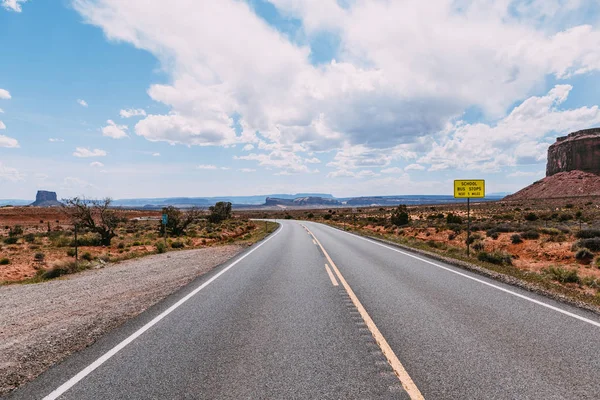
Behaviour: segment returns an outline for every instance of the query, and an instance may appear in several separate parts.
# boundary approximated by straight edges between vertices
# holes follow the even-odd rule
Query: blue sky
[[[56,190],[62,198],[75,195],[125,197],[203,196],[309,192],[325,192],[340,196],[400,194],[451,194],[453,178],[486,178],[489,192],[516,190],[544,176],[546,149],[559,135],[599,125],[600,61],[599,5],[593,0],[448,0],[391,2],[384,0],[225,0],[221,1],[83,0],[0,0],[0,198],[32,198],[38,189]]]

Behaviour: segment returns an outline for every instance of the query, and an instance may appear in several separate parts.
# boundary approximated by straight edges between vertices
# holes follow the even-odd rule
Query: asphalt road
[[[266,241],[206,275],[108,335],[89,348],[74,355],[8,397],[15,399],[59,398],[66,399],[391,399],[399,398],[458,399],[600,399],[600,317],[509,286],[316,223],[281,221],[282,227]]]

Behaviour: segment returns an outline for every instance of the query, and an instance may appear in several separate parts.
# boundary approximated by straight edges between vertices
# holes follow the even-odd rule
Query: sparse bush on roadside
[[[181,241],[175,241],[171,243],[171,247],[175,249],[184,248],[185,246],[183,242]]]
[[[71,257],[75,257],[76,253],[75,254],[75,249],[73,248],[68,248],[66,252],[67,256]]]
[[[29,233],[23,236],[24,240],[28,243],[34,243],[35,241],[35,235],[33,233]]]
[[[35,261],[40,262],[44,261],[45,259],[45,254],[41,252],[37,252],[39,253],[35,253],[34,258]]]
[[[16,244],[17,244],[18,240],[18,238],[13,236],[9,237],[4,239],[4,243],[9,245]]]
[[[482,241],[476,241],[473,245],[472,247],[474,251],[482,251],[485,249],[484,242]]]
[[[165,253],[167,250],[165,243],[162,241],[158,241],[155,245],[157,253],[160,254]]]
[[[125,244],[124,242],[120,242],[117,246],[118,249],[123,249],[125,248]]]
[[[593,252],[597,252],[600,251],[600,238],[590,238],[588,239],[582,239],[578,240],[575,244],[575,246],[581,248],[585,248]]]
[[[540,233],[535,230],[528,230],[528,231],[521,233],[521,238],[528,240],[535,240],[540,238]]]
[[[562,233],[561,232],[559,229],[553,228],[542,228],[540,229],[540,233],[541,233],[552,236],[556,236]]]
[[[476,233],[472,233],[466,241],[466,244],[470,245],[479,240],[483,240],[483,238],[480,234]]]
[[[462,224],[462,218],[459,216],[452,213],[448,213],[446,217],[446,220],[447,224]]]
[[[512,257],[510,254],[503,252],[495,252],[489,253],[481,250],[477,257],[479,261],[486,262],[498,265],[512,265]]]
[[[584,229],[575,233],[575,236],[579,239],[586,239],[600,237],[600,230],[596,229]]]
[[[543,271],[553,280],[555,280],[561,283],[580,283],[581,279],[579,276],[577,271],[573,269],[566,269],[564,268],[551,266]]]
[[[511,243],[514,244],[519,244],[523,242],[521,235],[517,234],[513,234],[511,237]]]
[[[589,264],[592,260],[594,256],[592,252],[585,248],[582,248],[577,251],[574,257],[578,260]]]
[[[593,263],[596,267],[600,269],[600,255],[598,258],[597,256]]]
[[[13,237],[22,235],[24,231],[21,225],[16,225],[9,229],[9,236]]]
[[[307,216],[308,219],[310,219],[314,218],[314,214],[312,213],[308,213]]]
[[[218,223],[232,218],[232,204],[229,202],[218,202],[213,206],[209,207],[210,215],[208,216],[208,220],[214,223]]]
[[[525,220],[533,222],[534,221],[538,220],[539,218],[536,213],[531,212],[529,213],[527,213],[524,217]]]
[[[406,205],[398,205],[398,207],[392,212],[391,217],[391,223],[396,226],[404,226],[409,224],[410,220],[410,219]]]
[[[10,264],[10,260],[7,258],[3,258],[1,259],[0,260],[0,265],[6,265]]]
[[[323,219],[326,220],[330,220],[332,218],[331,214],[325,214],[324,216],[323,214]]]
[[[450,233],[448,236],[448,240],[452,241],[452,240],[456,239],[456,234],[454,233]]]
[[[80,257],[84,260],[88,261],[92,261],[94,257],[93,256],[91,253],[87,252],[86,252]]]
[[[566,213],[564,213],[559,216],[559,221],[565,222],[573,219],[573,215]]]

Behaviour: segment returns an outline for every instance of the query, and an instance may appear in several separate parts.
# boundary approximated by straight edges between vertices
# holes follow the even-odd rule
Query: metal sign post
[[[164,237],[165,247],[167,243],[167,231],[168,215],[166,214],[162,214],[162,220],[164,235]]]
[[[467,239],[466,243],[467,247],[467,256],[471,255],[470,254],[470,232],[471,228],[470,205],[470,198],[485,198],[485,180],[454,180],[454,198],[467,198],[468,227],[467,232]]]

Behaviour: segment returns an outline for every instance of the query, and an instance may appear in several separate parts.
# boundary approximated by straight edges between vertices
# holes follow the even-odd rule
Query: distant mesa
[[[338,206],[343,204],[339,201],[331,198],[315,197],[300,197],[293,199],[284,199],[271,197],[267,197],[265,202],[265,206],[288,206],[292,207],[303,206]]]
[[[57,200],[57,196],[56,192],[55,192],[41,190],[37,192],[35,202],[32,203],[31,206],[46,207],[51,207],[62,206],[62,203]]]
[[[517,200],[580,197],[585,196],[600,196],[600,127],[571,133],[567,136],[558,138],[556,142],[549,147],[546,171],[546,177],[512,195],[506,197],[505,200]]]

